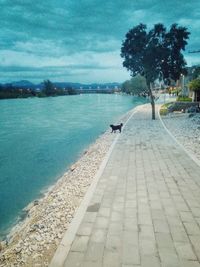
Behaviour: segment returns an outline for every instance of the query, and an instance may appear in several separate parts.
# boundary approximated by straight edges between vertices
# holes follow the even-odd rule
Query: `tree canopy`
[[[190,90],[195,91],[200,91],[200,78],[199,78],[192,80],[189,84],[189,86]]]
[[[43,85],[43,93],[47,96],[52,96],[56,94],[55,85],[49,80],[44,80]]]
[[[123,66],[125,67],[130,71],[132,76],[139,74],[143,76],[147,79],[147,84],[153,82],[162,75],[162,79],[167,79],[178,80],[181,74],[186,74],[186,62],[180,50],[185,50],[185,46],[187,45],[187,40],[190,34],[185,27],[178,26],[177,24],[172,24],[169,31],[165,28],[163,24],[158,24],[154,25],[153,29],[147,31],[147,26],[143,24],[140,24],[133,28],[126,34],[126,38],[122,45],[121,52],[122,59],[124,57]]]
[[[198,78],[200,75],[200,66],[195,66],[193,70],[192,77],[194,79]]]

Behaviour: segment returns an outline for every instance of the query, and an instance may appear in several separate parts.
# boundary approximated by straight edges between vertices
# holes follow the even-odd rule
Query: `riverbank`
[[[0,248],[0,266],[11,266],[44,267],[48,265],[55,251],[70,223],[78,207],[93,179],[103,159],[107,153],[117,134],[110,134],[110,129],[97,139],[95,143],[88,148],[80,159],[74,164],[70,168],[58,181],[54,186],[49,189],[42,199],[36,200],[28,205],[25,209],[27,213],[27,216],[24,221],[15,226],[10,233],[6,241],[2,242]],[[120,121],[125,122],[133,111],[130,111],[123,116]]]

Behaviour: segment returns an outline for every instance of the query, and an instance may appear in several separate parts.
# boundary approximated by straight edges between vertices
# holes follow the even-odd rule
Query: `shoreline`
[[[12,228],[7,236],[7,240],[2,241],[0,244],[0,267],[9,266],[17,264],[21,266],[39,266],[43,267],[48,265],[56,250],[73,217],[94,177],[116,136],[116,134],[110,134],[110,128],[105,133],[101,134],[87,149],[71,167],[52,185],[42,192],[43,196],[39,199],[36,199],[28,204],[23,210],[27,215],[24,220],[20,221]],[[137,106],[136,107],[125,113],[119,120],[124,123],[130,116]]]

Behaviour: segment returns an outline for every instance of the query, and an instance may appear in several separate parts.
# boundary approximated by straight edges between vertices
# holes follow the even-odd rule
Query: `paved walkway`
[[[140,110],[130,119],[114,148],[106,166],[100,178],[95,191],[84,216],[66,259],[63,259],[63,267],[172,267],[200,267],[200,168],[177,144],[167,133],[159,120],[152,121],[149,105],[144,110]]]

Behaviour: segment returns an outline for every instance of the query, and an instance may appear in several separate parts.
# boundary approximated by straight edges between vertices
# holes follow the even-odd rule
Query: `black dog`
[[[118,125],[110,125],[111,129],[112,127],[112,132],[114,132],[115,134],[116,130],[120,130],[119,131],[121,134],[121,129],[123,125],[122,123]]]

